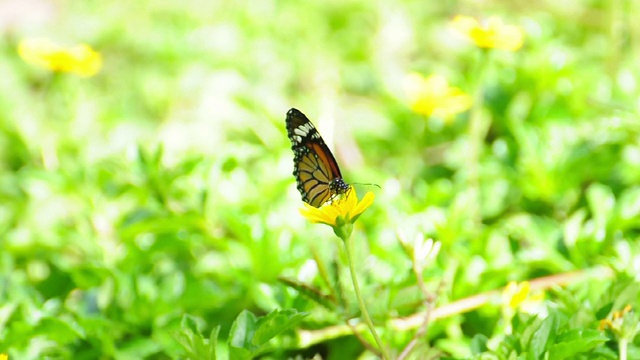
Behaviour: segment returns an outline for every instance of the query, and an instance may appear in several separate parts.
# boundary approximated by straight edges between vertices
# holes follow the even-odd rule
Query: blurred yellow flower
[[[520,309],[526,312],[533,312],[532,310],[540,304],[544,298],[544,293],[530,294],[530,283],[526,281],[522,282],[523,283],[510,282],[505,288],[502,293],[503,305],[505,308],[509,308],[513,310],[517,310]]]
[[[95,51],[87,45],[81,44],[71,47],[63,47],[54,43],[48,39],[28,39],[20,42],[18,49],[18,53],[26,62],[44,67],[55,72],[69,72],[77,74],[84,77],[89,77],[98,73],[102,66],[102,59],[101,54]]]
[[[8,360],[8,355],[4,354],[0,354],[0,360]]]
[[[505,333],[511,334],[513,330],[511,321],[518,311],[531,314],[540,313],[543,309],[541,305],[544,299],[544,291],[533,295],[530,294],[530,283],[526,281],[522,282],[523,283],[510,282],[504,289],[502,293],[502,314],[505,325]]]
[[[453,27],[461,33],[470,38],[479,48],[493,48],[511,51],[517,51],[523,44],[523,30],[517,26],[504,24],[502,20],[496,17],[491,17],[484,22],[480,22],[475,18],[464,16],[456,16],[453,20]]]
[[[599,329],[602,331],[608,328],[615,332],[619,332],[622,328],[624,321],[625,317],[632,309],[632,305],[626,305],[622,310],[613,312],[609,318],[600,320]]]
[[[412,73],[407,76],[405,80],[405,90],[407,94],[411,109],[417,113],[429,116],[448,117],[465,111],[471,107],[472,101],[471,97],[458,88],[449,86],[446,78],[440,75],[432,75],[426,78],[421,75],[416,73]]]
[[[510,282],[505,288],[503,292],[503,304],[507,305],[513,309],[517,309],[522,302],[526,299],[529,293],[530,289],[530,284],[526,281],[518,285],[516,282]]]
[[[344,235],[349,236],[351,231],[351,226],[357,219],[373,202],[375,195],[371,192],[367,192],[361,201],[359,201],[355,190],[352,186],[345,194],[344,197],[328,202],[319,208],[314,207],[304,202],[304,208],[300,208],[300,213],[306,218],[313,223],[320,223],[328,225],[335,229],[334,231],[340,238],[345,239]]]

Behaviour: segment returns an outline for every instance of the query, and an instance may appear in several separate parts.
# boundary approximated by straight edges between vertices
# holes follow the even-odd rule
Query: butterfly
[[[294,169],[293,173],[297,182],[297,187],[302,196],[303,201],[317,208],[336,197],[337,195],[346,193],[351,187],[343,179],[338,165],[333,155],[314,126],[304,114],[295,108],[291,108],[286,115],[286,127],[289,138],[292,144],[292,149],[294,153]]]

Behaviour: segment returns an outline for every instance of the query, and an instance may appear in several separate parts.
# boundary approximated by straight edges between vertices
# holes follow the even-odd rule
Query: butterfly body
[[[294,169],[293,173],[297,182],[297,187],[302,196],[302,200],[315,207],[319,207],[331,200],[337,195],[345,193],[351,188],[343,179],[338,165],[333,155],[314,126],[306,116],[293,107],[286,114],[286,125],[288,136],[292,144],[292,149],[294,153]]]

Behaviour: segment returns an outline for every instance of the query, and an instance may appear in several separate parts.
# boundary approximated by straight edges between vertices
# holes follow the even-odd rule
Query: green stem
[[[627,340],[623,338],[619,342],[619,359],[622,360],[626,360],[627,358],[627,344],[628,344]]]
[[[475,225],[479,226],[481,222],[480,187],[480,165],[481,155],[483,148],[483,141],[487,131],[489,124],[483,121],[482,113],[483,105],[483,90],[484,78],[486,70],[489,66],[490,58],[488,52],[483,51],[480,55],[475,73],[476,74],[473,104],[470,113],[468,132],[469,140],[469,177],[468,175],[469,188],[472,193],[471,200],[470,217]]]
[[[372,334],[374,338],[376,343],[380,349],[381,354],[383,359],[390,359],[382,342],[368,313],[363,300],[360,290],[356,274],[354,257],[353,256],[353,241],[350,236],[349,238],[345,239],[345,245],[349,266],[351,277],[359,307],[363,317]]]

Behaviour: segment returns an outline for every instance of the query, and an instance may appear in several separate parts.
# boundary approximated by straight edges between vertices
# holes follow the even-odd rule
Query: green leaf
[[[283,310],[275,310],[263,317],[257,318],[254,314],[249,311],[245,310],[237,317],[231,329],[229,339],[230,359],[245,359],[254,357],[264,350],[269,341],[276,336],[286,330],[298,324],[308,314],[299,312],[294,309],[285,309]]]
[[[218,326],[213,329],[212,330],[209,337],[209,346],[211,358],[212,360],[216,360],[217,356],[216,357],[216,352],[218,339],[220,328],[220,326]]]
[[[581,235],[581,230],[587,214],[584,209],[580,209],[572,215],[565,221],[563,230],[564,240],[565,245],[570,250],[574,248]]]
[[[232,360],[246,360],[251,359],[253,358],[252,353],[252,352],[248,350],[243,348],[233,347],[229,346],[229,359]]]
[[[607,220],[612,215],[612,211],[615,205],[615,198],[610,188],[604,185],[595,183],[588,187],[586,196],[595,222],[595,230],[594,234],[597,240],[603,240],[606,235],[606,230]]]
[[[184,314],[181,321],[181,328],[183,329],[187,329],[191,330],[194,334],[196,334],[200,333],[200,326],[204,324],[204,320],[201,319],[196,317],[189,314]]]
[[[488,337],[482,334],[477,334],[472,338],[471,342],[470,347],[472,354],[477,355],[487,351],[488,350],[487,345],[487,343],[489,339]]]
[[[187,358],[193,359],[216,360],[217,339],[220,330],[220,326],[213,328],[208,338],[204,338],[198,330],[198,322],[202,320],[190,315],[186,314],[183,317],[181,324],[182,327],[181,332],[174,336],[186,352]]]
[[[117,349],[115,354],[116,358],[133,359],[140,359],[147,358],[156,353],[162,349],[158,343],[152,339],[145,339],[139,338],[126,343],[121,347]],[[197,358],[199,359],[206,360],[206,358]]]
[[[617,213],[619,217],[622,221],[633,223],[634,221],[637,222],[640,214],[640,187],[634,187],[625,190],[620,196],[616,207]]]
[[[538,328],[535,332],[530,342],[530,348],[531,352],[535,355],[535,358],[541,358],[543,354],[547,348],[549,344],[553,342],[555,335],[557,331],[558,323],[557,315],[553,312],[549,316],[544,319]]]
[[[614,302],[613,308],[617,310],[624,308],[627,304],[636,304],[640,293],[640,286],[637,282],[631,281],[627,281],[623,288],[617,291],[618,294]]]
[[[254,314],[247,310],[243,310],[238,316],[234,322],[231,328],[228,343],[230,350],[237,349],[244,349],[249,351],[253,349],[251,340],[257,328],[257,320]],[[240,354],[244,354],[244,352],[240,352]],[[250,352],[246,353],[250,355]]]
[[[49,317],[43,319],[38,323],[37,332],[50,338],[60,343],[68,343],[85,338],[85,331],[76,323],[72,322],[68,322],[62,319]]]
[[[600,331],[588,329],[573,329],[558,335],[556,344],[552,345],[549,350],[549,359],[560,360],[575,357],[576,354],[585,353],[589,352],[597,346],[604,343],[609,340],[606,336],[602,335]]]
[[[606,304],[596,311],[596,319],[599,320],[605,319],[611,311],[613,307],[613,302],[611,302]]]
[[[262,346],[271,339],[286,330],[293,327],[301,322],[302,319],[308,315],[307,313],[301,313],[294,309],[285,309],[283,310],[275,310],[264,317],[260,318],[258,322],[258,328],[254,335],[252,342],[255,346]]]
[[[181,333],[175,333],[174,336],[176,340],[183,348],[187,353],[187,358],[194,354],[193,350],[194,344],[194,338],[195,334],[191,330],[187,329],[183,329]]]

